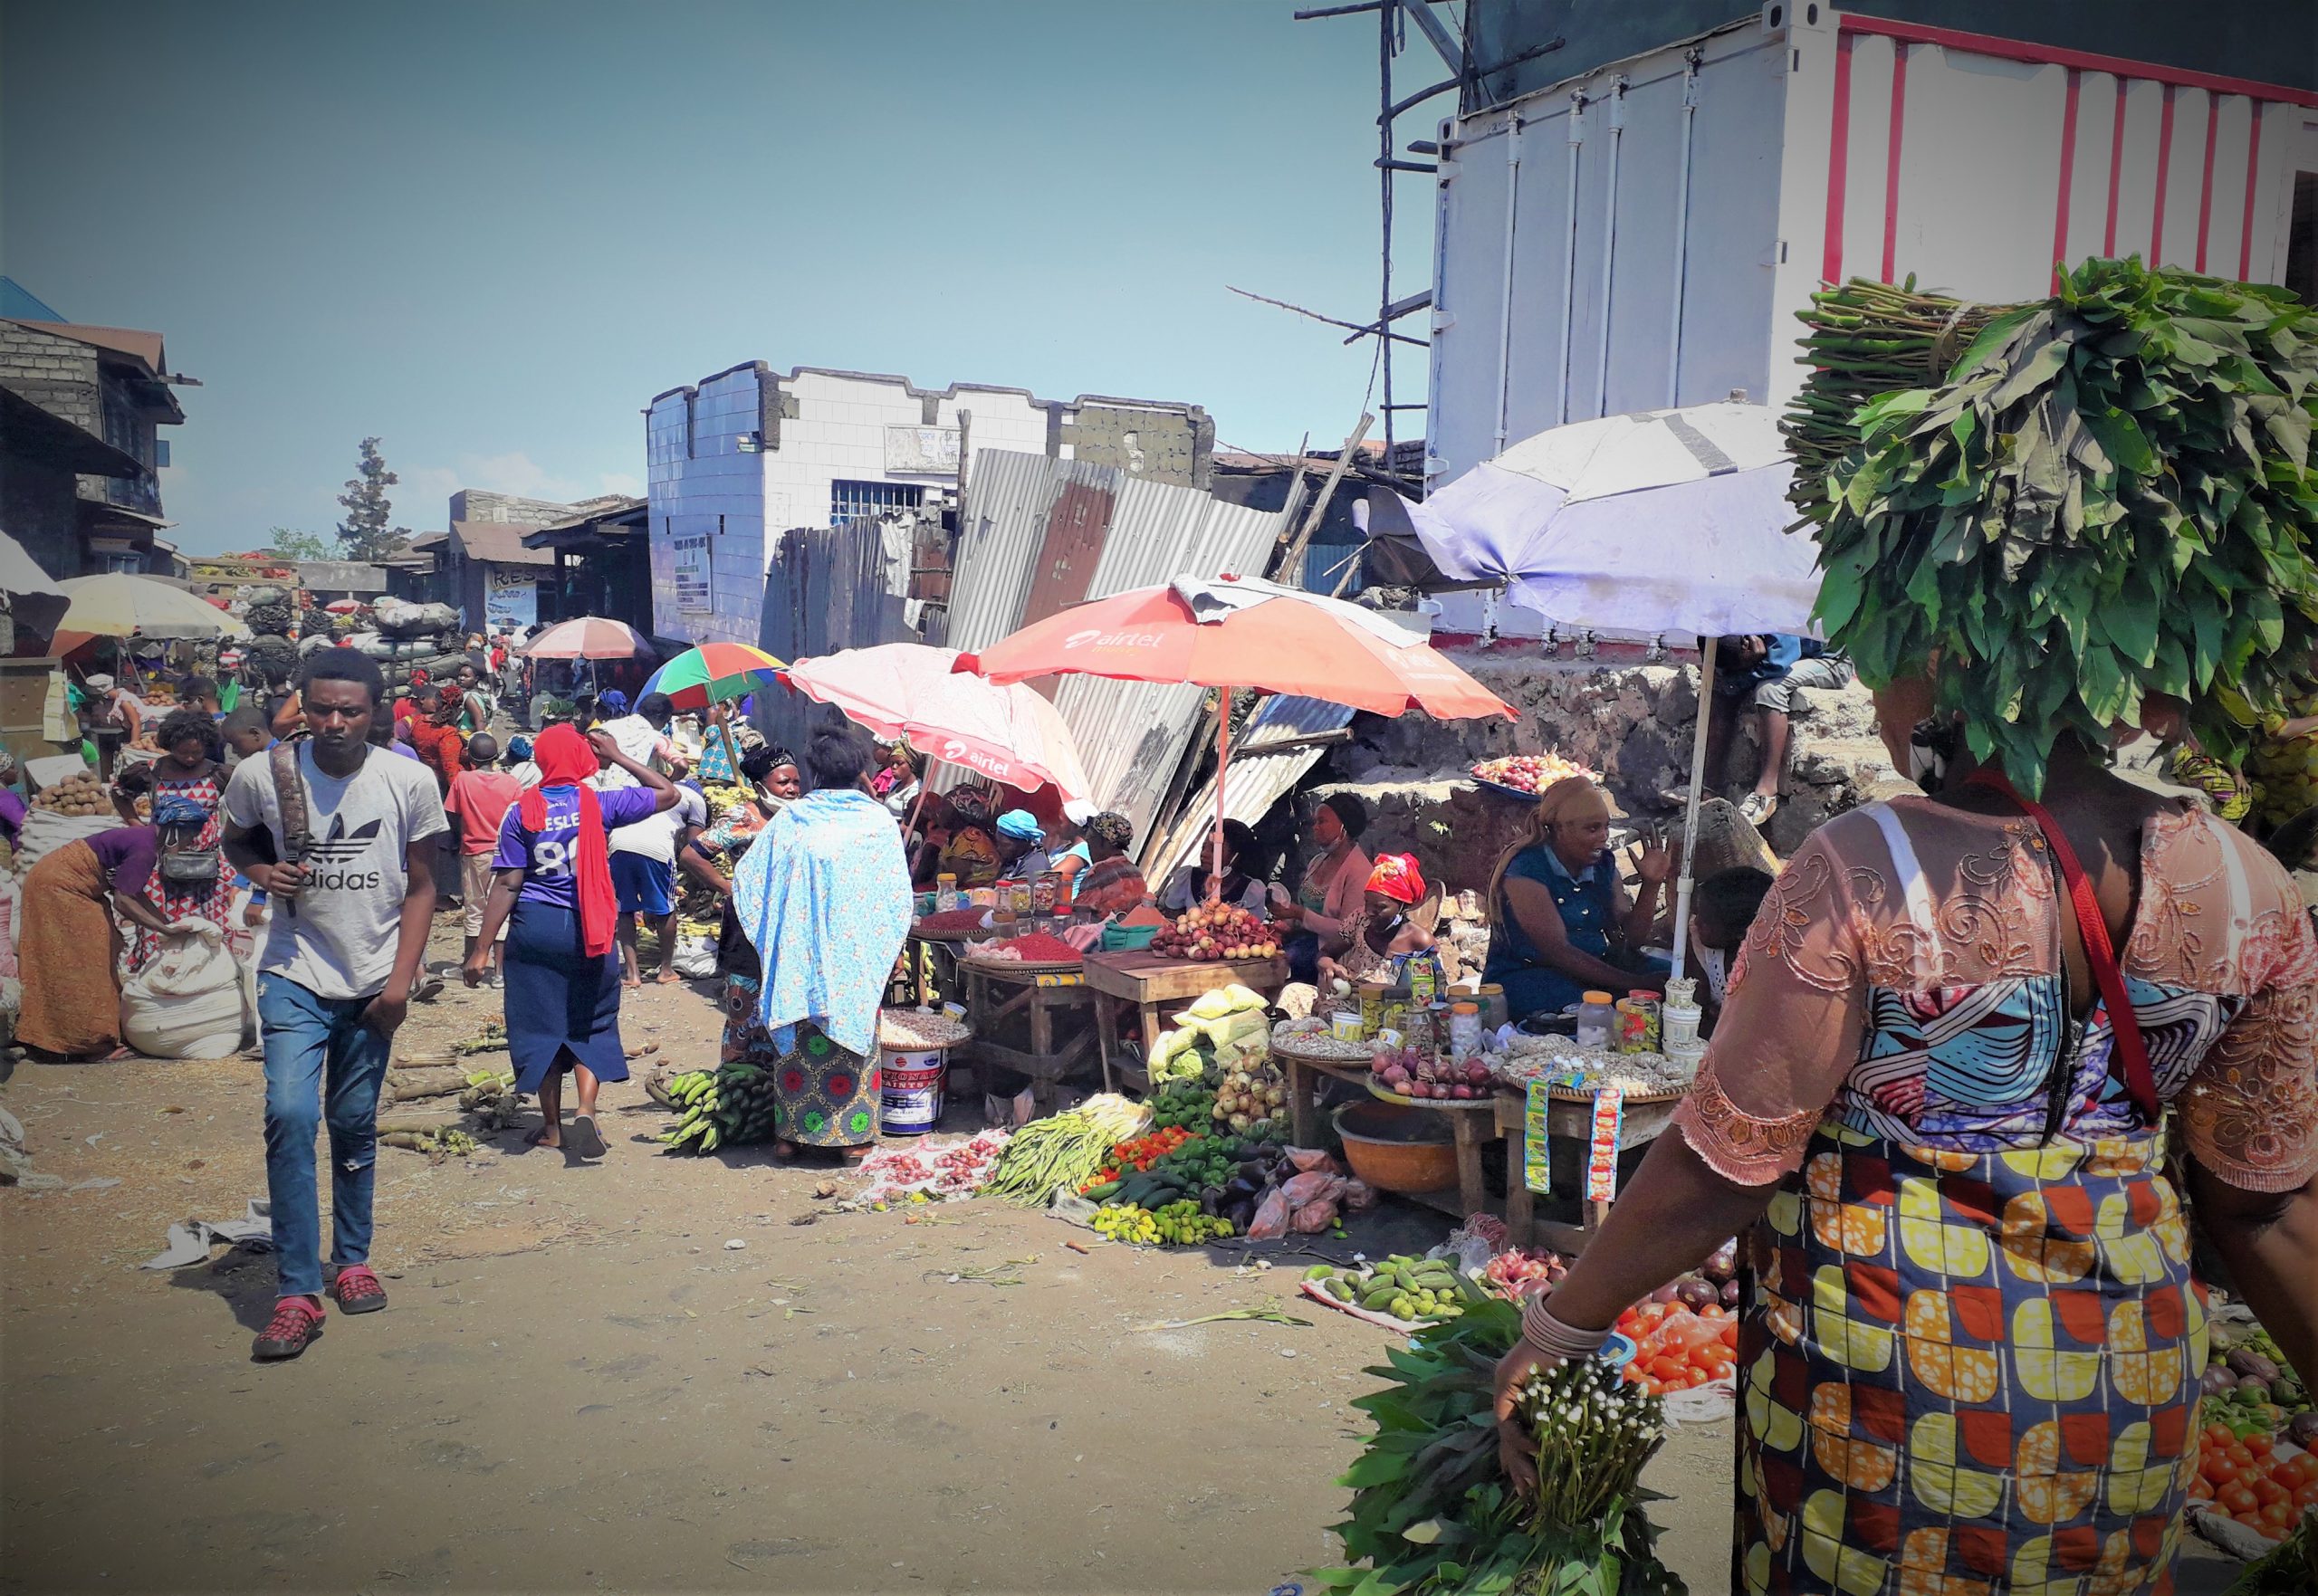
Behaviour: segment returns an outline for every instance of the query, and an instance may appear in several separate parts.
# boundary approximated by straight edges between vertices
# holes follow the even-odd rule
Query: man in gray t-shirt
[[[225,855],[273,903],[273,925],[259,963],[259,1012],[265,1055],[267,1175],[280,1284],[276,1313],[253,1345],[258,1359],[294,1357],[320,1333],[324,1318],[314,1141],[319,1124],[329,1126],[333,1188],[333,1294],[344,1314],[384,1308],[386,1293],[367,1264],[371,1237],[378,1095],[423,956],[435,902],[435,839],[448,829],[432,770],[369,744],[369,731],[386,692],[378,664],[350,649],[323,649],[307,663],[298,691],[311,741],[296,746],[296,779],[305,811],[303,857],[292,862],[273,757],[249,759],[235,769],[223,802]]]

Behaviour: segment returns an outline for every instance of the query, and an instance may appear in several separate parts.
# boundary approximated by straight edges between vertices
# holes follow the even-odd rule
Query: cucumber
[[[1116,1180],[1089,1189],[1083,1195],[1087,1200],[1100,1203],[1116,1195],[1124,1182]]]
[[[1355,1294],[1351,1283],[1342,1276],[1332,1276],[1323,1283],[1323,1290],[1333,1299],[1341,1303],[1352,1303],[1355,1299]]]
[[[1388,1282],[1383,1285],[1373,1286],[1360,1297],[1360,1305],[1364,1309],[1386,1310],[1394,1300],[1403,1298],[1405,1295],[1398,1285]]]

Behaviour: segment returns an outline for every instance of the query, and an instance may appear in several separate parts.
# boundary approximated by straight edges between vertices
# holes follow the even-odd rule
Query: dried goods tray
[[[1477,770],[1469,772],[1470,779],[1482,788],[1534,804],[1539,798],[1538,791],[1517,787],[1480,775]]]
[[[921,941],[968,941],[990,940],[999,935],[996,926],[976,926],[962,928],[926,927],[923,921],[913,921],[909,935]]]
[[[995,959],[978,952],[969,952],[959,955],[959,963],[987,971],[1015,972],[1033,974],[1082,971],[1085,967],[1083,958],[1066,960],[1038,960],[1023,959]]]
[[[1365,1060],[1372,1056],[1372,1045],[1365,1042],[1358,1045],[1361,1051],[1354,1055],[1310,1050],[1295,1046],[1293,1040],[1273,1040],[1269,1045],[1270,1053],[1289,1056],[1298,1062],[1327,1069],[1365,1068]]]

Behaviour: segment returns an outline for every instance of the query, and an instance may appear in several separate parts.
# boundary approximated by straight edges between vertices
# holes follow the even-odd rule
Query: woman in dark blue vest
[[[1557,1012],[1579,1001],[1587,989],[1602,989],[1619,997],[1636,989],[1662,989],[1664,977],[1637,956],[1655,922],[1661,892],[1674,865],[1670,849],[1653,843],[1639,856],[1640,894],[1630,901],[1608,847],[1609,811],[1605,798],[1590,779],[1576,776],[1553,784],[1543,792],[1524,835],[1499,862],[1489,897],[1494,930],[1483,980],[1502,984],[1512,1017]]]

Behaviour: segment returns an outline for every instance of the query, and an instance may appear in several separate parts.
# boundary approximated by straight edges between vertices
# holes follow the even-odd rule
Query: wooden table
[[[1094,1043],[1085,1024],[1065,1024],[1067,1037],[1058,1043],[1057,1018],[1069,1018],[1093,1008],[1094,997],[1078,970],[1059,971],[963,957],[958,961],[973,1040],[969,1044],[978,1063],[991,1063],[1031,1078],[1034,1099],[1044,1112],[1052,1112],[1056,1086],[1087,1062]]]
[[[1273,999],[1289,980],[1285,959],[1227,961],[1188,960],[1140,951],[1089,954],[1085,960],[1085,983],[1094,998],[1097,1044],[1106,1090],[1122,1082],[1143,1093],[1149,1091],[1148,1071],[1126,1060],[1119,1041],[1120,1023],[1131,1007],[1138,1018],[1144,1060],[1150,1059],[1161,1032],[1173,1027],[1172,1012],[1209,991],[1235,982]]]
[[[1585,1161],[1582,1150],[1590,1142],[1594,1105],[1591,1097],[1551,1096],[1547,1112],[1548,1140],[1570,1139],[1581,1150],[1573,1180],[1581,1216],[1578,1225],[1534,1218],[1535,1196],[1525,1184],[1526,1097],[1501,1092],[1495,1097],[1497,1131],[1504,1136],[1508,1164],[1507,1222],[1511,1243],[1524,1247],[1541,1242],[1568,1255],[1577,1255],[1601,1228],[1611,1202],[1585,1199],[1582,1191]],[[1625,1101],[1619,1146],[1621,1152],[1653,1142],[1670,1123],[1680,1093],[1660,1098]]]
[[[1472,1213],[1491,1210],[1481,1163],[1481,1145],[1497,1134],[1494,1100],[1486,1098],[1467,1102],[1409,1102],[1414,1112],[1442,1113],[1448,1116],[1455,1152],[1457,1180],[1453,1199],[1442,1191],[1398,1194],[1461,1219]],[[1275,1046],[1270,1055],[1286,1075],[1290,1113],[1291,1144],[1299,1147],[1324,1146],[1314,1096],[1318,1076],[1325,1075],[1355,1086],[1367,1094],[1371,1070],[1357,1062],[1311,1057]]]

